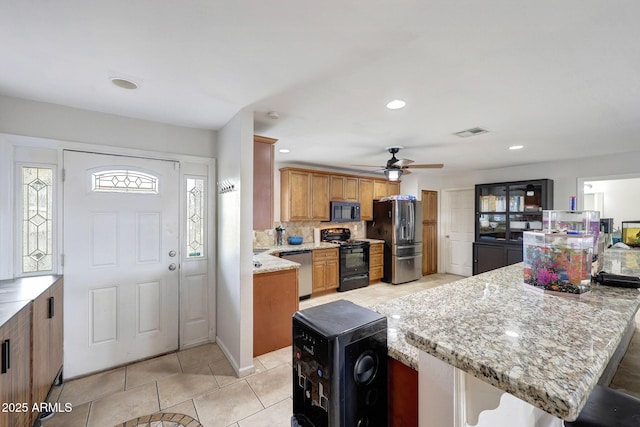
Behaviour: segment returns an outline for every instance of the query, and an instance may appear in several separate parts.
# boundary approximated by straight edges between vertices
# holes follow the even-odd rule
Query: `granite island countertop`
[[[571,420],[576,418],[616,349],[629,323],[634,317],[640,305],[640,292],[636,289],[615,288],[593,285],[591,294],[581,299],[543,294],[523,286],[523,264],[520,263],[407,296],[372,307],[389,318],[389,355],[410,366],[417,366],[418,351],[422,350],[449,364],[521,399],[559,418]]]

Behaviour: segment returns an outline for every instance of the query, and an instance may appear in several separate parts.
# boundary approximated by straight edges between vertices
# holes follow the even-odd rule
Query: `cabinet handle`
[[[48,318],[53,318],[54,316],[54,307],[55,305],[53,296],[51,296],[48,300]]]
[[[7,372],[10,368],[10,340],[8,339],[2,343],[2,360],[1,373],[3,374]]]

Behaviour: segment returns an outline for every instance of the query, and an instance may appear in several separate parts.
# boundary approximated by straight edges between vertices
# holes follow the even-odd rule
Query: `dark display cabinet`
[[[553,181],[548,179],[520,181],[476,185],[475,190],[476,197],[475,206],[475,241],[473,247],[473,254],[474,260],[473,275],[522,261],[522,240],[524,231],[542,229],[542,211],[553,209]]]

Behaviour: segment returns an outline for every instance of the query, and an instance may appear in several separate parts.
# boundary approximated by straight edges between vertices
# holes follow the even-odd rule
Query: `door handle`
[[[3,374],[7,372],[10,368],[10,340],[8,339],[2,342],[2,360],[1,373]]]
[[[55,308],[54,296],[51,296],[48,300],[48,318],[53,318],[54,316],[54,306]]]
[[[176,270],[177,267],[175,263],[171,263],[168,267],[169,270],[172,271]]]

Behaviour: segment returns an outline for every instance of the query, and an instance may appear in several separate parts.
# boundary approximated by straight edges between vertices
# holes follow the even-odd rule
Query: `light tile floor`
[[[216,344],[209,344],[169,354],[67,382],[51,391],[50,402],[71,403],[73,409],[66,413],[58,413],[43,422],[43,427],[111,427],[131,419],[159,412],[168,412],[186,414],[197,420],[205,427],[289,427],[292,405],[291,346],[254,358],[255,373],[240,379],[236,377],[230,364]],[[398,297],[458,280],[460,276],[445,274],[434,274],[408,284],[390,285],[382,282],[363,288],[343,293],[336,293],[306,300],[299,304],[302,309],[340,299],[346,299],[367,307]],[[628,352],[621,364],[612,385],[640,397],[640,334],[635,334]]]

